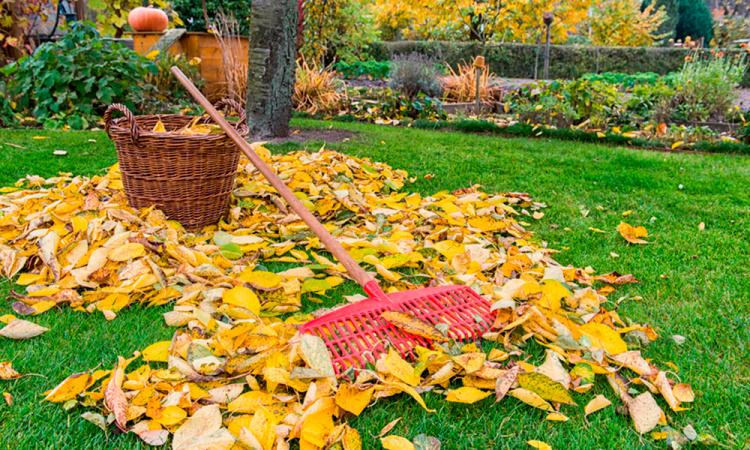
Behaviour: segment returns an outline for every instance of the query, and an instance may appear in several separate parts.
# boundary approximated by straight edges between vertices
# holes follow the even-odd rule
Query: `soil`
[[[263,138],[250,136],[246,139],[250,142],[255,142],[259,141],[266,142],[270,144],[283,144],[289,142],[298,143],[313,142],[336,143],[356,137],[357,133],[345,130],[332,129],[328,130],[308,130],[292,129],[288,137],[274,138]]]

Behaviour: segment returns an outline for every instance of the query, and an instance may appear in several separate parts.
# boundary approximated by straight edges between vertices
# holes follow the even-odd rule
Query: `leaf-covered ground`
[[[515,140],[359,126],[346,127],[363,133],[350,142],[331,146],[346,153],[370,157],[408,171],[420,180],[408,188],[425,194],[483,184],[486,192],[508,190],[529,192],[536,200],[548,203],[547,216],[530,227],[548,241],[550,247],[564,250],[556,259],[577,266],[591,265],[600,273],[612,269],[636,275],[644,283],[616,291],[644,299],[623,301],[619,314],[656,326],[664,337],[648,348],[645,355],[661,362],[672,361],[679,369],[673,377],[692,384],[697,394],[694,411],[671,416],[679,427],[692,423],[696,430],[713,434],[722,442],[740,447],[747,443],[747,429],[741,426],[749,411],[741,399],[747,395],[747,368],[740,363],[747,358],[748,323],[747,294],[742,287],[748,273],[742,256],[747,254],[748,163],[740,158],[673,155],[564,143]],[[29,377],[4,384],[14,397],[13,409],[0,409],[5,445],[28,447],[38,439],[84,447],[101,445],[103,436],[74,412],[68,416],[53,406],[36,402],[41,392],[52,387],[72,372],[87,370],[101,362],[111,369],[115,355],[127,355],[153,342],[171,337],[155,309],[135,308],[106,323],[102,317],[51,311],[33,319],[53,331],[31,341],[3,344],[0,360],[14,359],[14,367],[24,373],[40,373],[50,378]],[[534,411],[512,398],[494,407],[489,399],[470,406],[445,403],[439,395],[425,394],[427,405],[439,411],[429,415],[411,400],[383,400],[352,423],[363,435],[366,448],[375,447],[374,437],[387,422],[403,416],[392,432],[411,438],[423,432],[440,438],[445,448],[515,447],[530,439],[543,440],[558,448],[575,441],[577,446],[639,447],[643,445],[625,417],[600,413],[589,417],[588,425],[578,413],[567,423],[553,425],[542,420],[545,414]],[[34,133],[2,133],[2,141],[31,148],[66,148],[78,175],[106,166],[107,161],[76,154],[76,150],[107,154],[108,143],[101,133],[82,139],[82,135],[67,134],[77,141],[66,145],[61,139],[33,140]],[[632,210],[626,221],[647,227],[654,244],[636,247],[625,243],[615,230],[625,210]],[[35,164],[5,178],[8,172],[19,169],[4,162],[1,174],[4,186],[27,173],[55,175],[43,166],[50,157],[41,150]],[[29,157],[30,152],[3,145],[3,155]],[[680,347],[668,336],[683,334],[687,339]],[[591,392],[612,395],[608,386],[601,385]],[[345,285],[347,295],[356,292],[358,288]],[[314,122],[302,122],[304,126],[329,126]],[[430,172],[437,176],[427,181],[422,177]],[[11,312],[5,303],[0,314]],[[122,445],[137,445],[133,439]]]

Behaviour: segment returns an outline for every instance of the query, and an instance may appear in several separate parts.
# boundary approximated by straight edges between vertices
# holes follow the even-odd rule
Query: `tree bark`
[[[249,33],[249,58],[246,109],[250,134],[259,137],[283,137],[289,135],[289,125],[292,109],[292,98],[295,80],[297,32],[298,18],[297,0],[253,0]]]

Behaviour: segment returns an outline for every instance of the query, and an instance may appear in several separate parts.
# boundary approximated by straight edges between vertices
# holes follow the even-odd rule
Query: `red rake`
[[[273,171],[252,149],[248,144],[178,68],[172,67],[172,72],[196,100],[228,135],[329,250],[370,297],[354,304],[341,308],[303,325],[299,332],[317,335],[323,339],[332,356],[332,361],[336,372],[340,373],[350,367],[362,367],[368,362],[374,363],[379,355],[386,351],[388,345],[394,346],[403,356],[412,355],[415,346],[431,347],[431,342],[427,339],[407,333],[385,321],[381,316],[384,311],[395,310],[411,314],[432,325],[448,324],[448,336],[458,341],[477,340],[490,329],[492,322],[490,304],[467,286],[454,285],[385,294],[374,279],[358,264]]]

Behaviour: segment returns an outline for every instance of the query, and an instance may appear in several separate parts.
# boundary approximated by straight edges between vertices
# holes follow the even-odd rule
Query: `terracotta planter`
[[[187,32],[169,49],[174,55],[183,54],[188,60],[197,57],[201,59],[200,72],[205,81],[204,93],[209,99],[214,100],[220,99],[226,91],[225,70],[222,57],[222,52],[218,41],[214,35],[207,33]],[[134,44],[133,49],[141,55],[146,55],[153,46],[165,33],[144,32],[132,34]],[[247,37],[241,37],[242,51],[243,58],[241,64],[247,64],[249,46]]]

